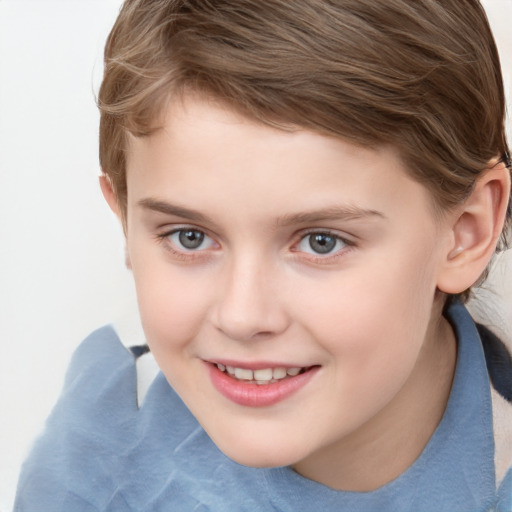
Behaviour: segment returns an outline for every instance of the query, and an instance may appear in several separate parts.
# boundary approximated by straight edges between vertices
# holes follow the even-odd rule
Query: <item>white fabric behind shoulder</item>
[[[137,358],[136,362],[137,382],[137,403],[139,408],[143,402],[148,390],[159,371],[159,368],[151,352],[149,352]],[[113,326],[123,345],[128,348],[146,344],[146,339],[138,315],[132,314],[113,323]]]
[[[495,460],[496,482],[498,488],[509,468],[512,468],[512,403],[507,401],[495,390],[491,388],[491,392],[493,415],[493,423],[495,446]]]
[[[475,321],[481,323],[486,326],[505,342],[510,352],[512,352],[512,248],[496,257],[491,266],[489,277],[479,288],[475,289],[475,297],[470,300],[468,304],[468,308]]]

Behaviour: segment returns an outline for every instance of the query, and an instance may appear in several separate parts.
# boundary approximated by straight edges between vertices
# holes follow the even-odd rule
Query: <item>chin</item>
[[[218,448],[228,457],[235,462],[244,466],[258,468],[266,468],[287,466],[296,463],[298,450],[291,443],[287,445],[275,439],[271,442],[261,439],[261,442],[255,442],[255,438],[249,440],[245,437],[235,439],[232,435],[226,442],[217,442],[213,439]]]
[[[267,468],[287,466],[293,462],[287,457],[280,457],[275,454],[270,455],[263,453],[241,453],[240,451],[226,450],[222,450],[225,455],[238,464],[249,467],[258,468]]]

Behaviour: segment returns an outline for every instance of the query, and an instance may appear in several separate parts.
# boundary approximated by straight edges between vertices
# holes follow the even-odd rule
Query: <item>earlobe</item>
[[[503,227],[510,191],[510,171],[502,164],[493,163],[479,178],[473,191],[461,207],[457,210],[453,220],[451,238],[451,242],[441,266],[438,276],[438,289],[449,294],[459,294],[471,287],[481,276],[489,262],[494,252]]]
[[[100,187],[102,191],[104,197],[106,201],[110,208],[117,217],[121,220],[120,210],[116,195],[110,180],[106,175],[102,174],[99,178]]]
[[[125,265],[127,269],[132,270],[131,260],[130,257],[129,252],[127,247],[125,247]]]
[[[124,233],[126,238],[126,233],[125,226],[117,198],[110,180],[106,175],[102,175],[99,177],[100,187],[104,197],[106,201],[110,208],[122,223]],[[125,247],[125,266],[130,270],[132,269],[130,257],[127,247]]]

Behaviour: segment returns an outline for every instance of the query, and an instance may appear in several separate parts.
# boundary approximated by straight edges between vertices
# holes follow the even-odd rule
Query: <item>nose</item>
[[[279,280],[275,278],[275,273],[268,267],[259,262],[245,258],[244,261],[239,261],[233,264],[225,274],[221,288],[217,296],[218,300],[215,308],[214,321],[218,329],[231,339],[242,341],[277,335],[285,331],[289,324],[289,320],[286,308],[279,285]]]

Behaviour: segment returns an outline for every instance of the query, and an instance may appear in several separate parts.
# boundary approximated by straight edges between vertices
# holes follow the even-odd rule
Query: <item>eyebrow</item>
[[[180,217],[197,222],[206,222],[210,220],[207,217],[198,211],[175,205],[168,203],[168,202],[151,198],[147,198],[139,201],[138,204],[145,209],[169,215]]]
[[[355,206],[332,206],[325,208],[306,212],[302,212],[287,214],[276,219],[276,227],[287,227],[292,225],[312,223],[326,221],[343,220],[347,221],[365,219],[373,217],[387,219],[384,214],[376,210],[362,208]],[[203,223],[211,223],[211,220],[205,215],[200,212],[184,207],[172,204],[165,201],[152,198],[147,198],[139,201],[138,204],[145,209],[168,215],[176,216],[196,222]]]
[[[288,214],[276,220],[277,227],[285,227],[291,225],[340,220],[348,221],[372,218],[372,217],[386,219],[384,214],[376,210],[362,208],[355,206],[332,206],[327,208],[306,212],[301,212],[293,214]]]

